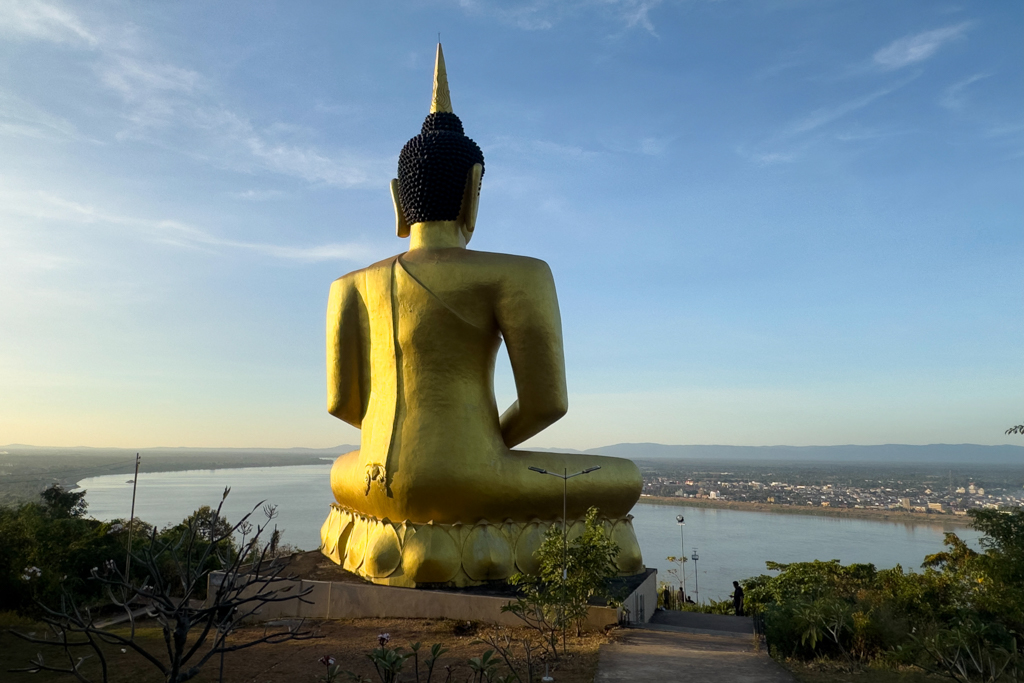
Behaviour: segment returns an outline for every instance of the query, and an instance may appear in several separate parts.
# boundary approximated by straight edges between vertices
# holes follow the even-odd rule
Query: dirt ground
[[[433,643],[440,643],[449,650],[435,666],[432,680],[438,683],[470,681],[473,674],[466,660],[482,655],[490,646],[478,643],[478,639],[492,635],[508,635],[518,640],[536,637],[528,629],[501,629],[447,620],[362,619],[306,622],[305,626],[318,635],[315,639],[260,645],[224,656],[224,680],[233,683],[303,683],[324,680],[328,668],[318,661],[326,655],[334,658],[341,668],[371,681],[379,680],[366,654],[378,646],[378,634],[390,633],[390,646],[403,646],[408,653],[410,642],[420,642],[420,681],[426,683],[426,672],[423,660]],[[37,652],[42,652],[47,663],[66,665],[57,647],[33,645],[16,638],[5,630],[10,627],[26,632],[39,627],[28,622],[4,623],[5,631],[0,634],[0,681],[21,681],[74,680],[66,675],[43,673],[29,675],[8,673],[11,669],[27,666]],[[608,634],[587,634],[581,640],[569,635],[569,655],[551,664],[552,675],[561,683],[591,683],[596,675],[599,645],[615,637],[614,631]],[[121,653],[119,645],[104,648],[109,663],[110,681],[118,683],[162,681],[159,671],[133,652]],[[159,657],[164,647],[159,630],[150,625],[141,631],[140,640]],[[204,682],[218,681],[219,658],[212,658],[194,680]],[[257,626],[238,631],[231,638],[237,643],[261,637],[265,627]],[[94,658],[86,662],[86,674],[94,681],[102,680]],[[400,676],[399,681],[416,681],[411,657]],[[508,672],[503,663],[496,671],[503,676]],[[543,673],[543,663],[535,673],[537,681]],[[352,680],[343,673],[337,682]],[[521,645],[515,652],[522,658]]]

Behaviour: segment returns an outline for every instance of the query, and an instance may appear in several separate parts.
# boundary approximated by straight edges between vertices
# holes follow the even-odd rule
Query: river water
[[[633,510],[634,524],[646,566],[659,568],[659,579],[669,580],[667,556],[679,556],[682,540],[689,558],[697,548],[698,562],[688,561],[685,566],[687,589],[691,596],[699,589],[700,599],[725,599],[732,591],[731,581],[766,573],[765,561],[789,562],[838,559],[843,563],[873,563],[879,569],[901,565],[905,570],[918,568],[925,555],[942,550],[943,532],[951,529],[977,549],[980,533],[971,529],[930,524],[912,524],[880,521],[660,505],[639,503]],[[263,502],[278,505],[278,517],[272,522],[284,531],[282,541],[307,550],[319,547],[319,530],[333,499],[329,486],[330,463],[315,465],[146,473],[140,475],[136,499],[136,516],[160,527],[177,523],[202,505],[216,506],[225,487],[232,487],[222,512],[233,522]],[[104,521],[130,516],[132,489],[130,474],[88,478],[78,484],[87,491],[88,514]],[[258,508],[250,521],[258,524],[266,519]],[[675,516],[684,515],[686,524],[681,530]]]

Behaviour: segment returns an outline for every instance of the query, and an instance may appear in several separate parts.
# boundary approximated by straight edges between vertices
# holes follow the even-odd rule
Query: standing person
[[[668,586],[664,586],[662,597],[663,599],[663,607],[665,610],[669,610],[672,608],[671,601],[671,592]]]
[[[678,595],[680,604],[682,609],[684,605],[691,601],[688,598],[684,592],[681,586],[678,591]]]
[[[742,588],[737,581],[733,581],[734,590],[733,597],[734,610],[736,616],[744,616],[744,611],[743,607],[744,599],[744,593]]]

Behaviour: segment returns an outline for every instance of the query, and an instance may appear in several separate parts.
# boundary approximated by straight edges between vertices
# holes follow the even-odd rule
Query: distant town
[[[826,508],[901,511],[941,515],[966,515],[968,510],[1024,505],[1024,475],[1019,468],[979,467],[973,474],[967,466],[941,471],[923,471],[910,467],[877,465],[870,468],[863,466],[829,466],[748,464],[725,471],[720,465],[712,472],[708,464],[640,462],[644,478],[643,497],[692,499],[706,503],[717,502],[753,503]]]

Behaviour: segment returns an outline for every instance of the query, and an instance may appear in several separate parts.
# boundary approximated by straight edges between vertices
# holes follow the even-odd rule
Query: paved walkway
[[[618,643],[602,645],[596,683],[611,683],[643,681],[701,683],[794,683],[792,676],[768,657],[765,651],[756,651],[752,623],[748,618],[678,612],[657,611],[650,623],[626,630]]]

